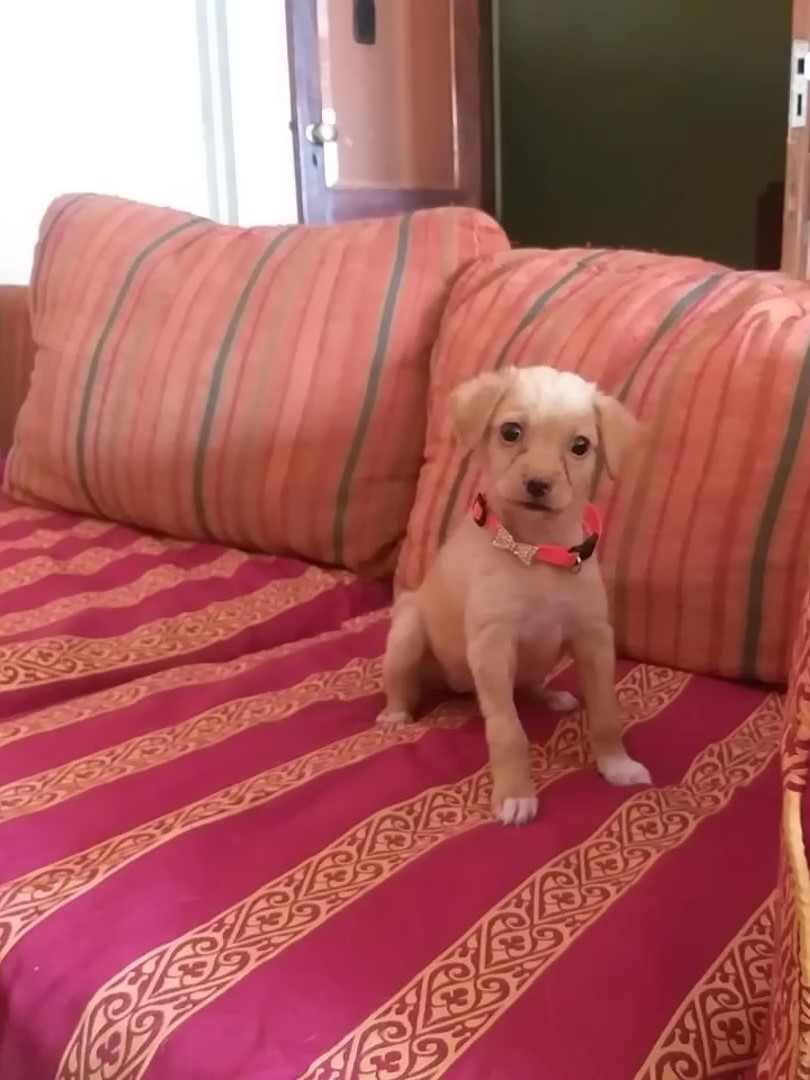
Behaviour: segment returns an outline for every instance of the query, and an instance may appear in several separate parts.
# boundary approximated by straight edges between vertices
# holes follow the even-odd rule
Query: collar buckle
[[[569,548],[569,552],[577,557],[576,567],[577,572],[583,562],[588,560],[593,554],[597,546],[599,535],[594,532],[589,535],[579,544]]]

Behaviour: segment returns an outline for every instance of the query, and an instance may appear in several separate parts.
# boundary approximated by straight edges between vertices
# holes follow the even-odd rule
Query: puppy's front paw
[[[412,715],[405,710],[386,707],[379,714],[376,719],[376,723],[385,727],[396,727],[405,725],[411,723],[413,719]]]
[[[600,773],[611,783],[618,786],[648,785],[652,782],[650,774],[645,766],[625,754],[607,756],[600,758],[597,763]]]
[[[536,796],[505,798],[495,809],[495,816],[503,825],[522,825],[534,819],[538,810],[538,800]]]
[[[494,788],[492,804],[494,817],[504,825],[520,825],[529,822],[536,816],[538,809],[538,799],[533,784],[528,779],[526,782],[496,783]]]

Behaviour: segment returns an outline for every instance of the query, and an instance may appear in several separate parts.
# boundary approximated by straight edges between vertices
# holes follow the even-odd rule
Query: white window
[[[286,223],[297,220],[284,0],[28,0],[0,5],[0,282],[20,282],[28,279],[38,224],[47,205],[59,193],[87,191],[109,193],[247,224]]]

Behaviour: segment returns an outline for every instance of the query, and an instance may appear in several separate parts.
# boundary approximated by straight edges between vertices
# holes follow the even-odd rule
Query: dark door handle
[[[353,0],[353,33],[355,42],[364,45],[374,45],[376,41],[376,5],[375,0]]]

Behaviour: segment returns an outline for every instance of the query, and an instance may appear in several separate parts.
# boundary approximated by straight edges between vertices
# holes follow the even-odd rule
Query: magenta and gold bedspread
[[[755,1059],[768,1006],[779,810],[777,746],[783,699],[771,693],[647,666],[619,665],[619,689],[633,751],[651,767],[657,787],[623,792],[601,783],[584,758],[581,717],[525,710],[543,808],[537,824],[514,831],[490,823],[484,741],[470,701],[440,702],[426,721],[395,732],[376,729],[387,589],[291,561],[251,556],[210,545],[161,541],[115,526],[5,506],[0,514],[0,1079],[5,1080],[241,1080],[414,1080],[437,1077],[567,1080],[742,1076]],[[573,688],[572,672],[563,670],[557,682]]]

